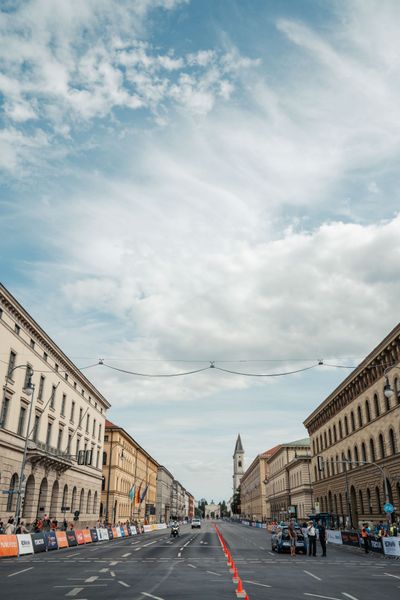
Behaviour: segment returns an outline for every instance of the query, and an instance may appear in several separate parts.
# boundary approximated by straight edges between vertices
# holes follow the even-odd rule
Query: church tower
[[[240,484],[241,479],[244,473],[244,451],[241,440],[240,434],[239,433],[236,443],[233,458],[233,495],[235,494]]]

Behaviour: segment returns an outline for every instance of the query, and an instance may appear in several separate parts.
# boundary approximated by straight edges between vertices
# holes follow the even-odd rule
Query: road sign
[[[393,512],[394,510],[394,506],[390,503],[386,503],[384,506],[384,512],[389,514]]]

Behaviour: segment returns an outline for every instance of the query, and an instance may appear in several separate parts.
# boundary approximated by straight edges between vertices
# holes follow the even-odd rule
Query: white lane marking
[[[183,549],[183,547],[181,547],[180,550],[181,552]]]
[[[223,576],[219,573],[214,572],[212,571],[207,571],[209,570],[205,571],[210,574],[216,575],[219,576]]]
[[[130,587],[130,585],[124,582],[119,580],[118,583],[125,587],[128,587],[126,588]]]
[[[65,595],[68,597],[73,597],[79,594],[83,589],[84,588],[75,588],[71,590]]]
[[[275,556],[275,554],[271,551],[267,552],[272,556]]]
[[[153,595],[149,593],[143,592],[141,594],[147,597],[152,598],[156,600],[164,600],[163,598],[156,596]]]
[[[30,570],[34,568],[35,567],[30,567],[8,575],[8,577],[12,577],[25,572]]]
[[[351,600],[358,600],[358,599],[351,595],[347,593],[343,592],[342,593],[342,594]]]
[[[384,575],[398,579],[400,579],[400,577],[396,575],[385,572],[384,571]]]
[[[122,558],[125,558],[131,555],[130,551],[129,553],[127,553],[123,555],[122,554]]]
[[[178,553],[178,558],[182,557],[181,556],[181,552]]]
[[[315,579],[319,581],[321,581],[323,580],[319,577],[306,570],[304,570],[304,572]]]
[[[105,573],[110,569],[106,568],[103,568],[99,570],[99,573]]]
[[[98,576],[90,576],[89,578],[85,579],[85,583],[92,583],[98,579]]]
[[[266,584],[263,584],[249,580],[243,580],[244,583],[247,583],[252,584],[258,586],[264,587],[271,588],[271,586]]]
[[[134,551],[136,552],[141,550],[141,547],[137,547],[139,548],[135,548]]]
[[[116,576],[114,571],[110,571],[110,573],[111,577],[115,577]]]
[[[153,541],[152,541],[146,544],[143,544],[143,547],[146,547],[151,545],[157,543],[157,540]]]
[[[265,548],[260,546],[259,545],[259,549],[264,550],[265,550]]]
[[[330,597],[316,594],[308,593],[304,593],[304,595],[313,597],[320,598],[327,600],[341,600],[335,597]]]
[[[118,561],[113,561],[109,563],[109,566],[114,566],[118,564]]]
[[[195,565],[189,564],[186,566],[196,569],[197,567]]]

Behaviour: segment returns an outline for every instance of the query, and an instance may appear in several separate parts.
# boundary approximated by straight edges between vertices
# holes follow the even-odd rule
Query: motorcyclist
[[[176,520],[172,522],[170,537],[178,537],[179,535],[179,525],[177,521]]]

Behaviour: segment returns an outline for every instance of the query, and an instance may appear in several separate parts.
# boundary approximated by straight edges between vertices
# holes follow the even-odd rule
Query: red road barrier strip
[[[233,582],[238,585],[235,591],[237,598],[242,598],[245,600],[249,600],[249,597],[245,590],[244,590],[241,578],[239,576],[237,568],[228,549],[225,541],[217,526],[214,523],[214,527],[217,534],[223,550],[227,559],[227,565],[230,569],[230,572],[233,573]]]

